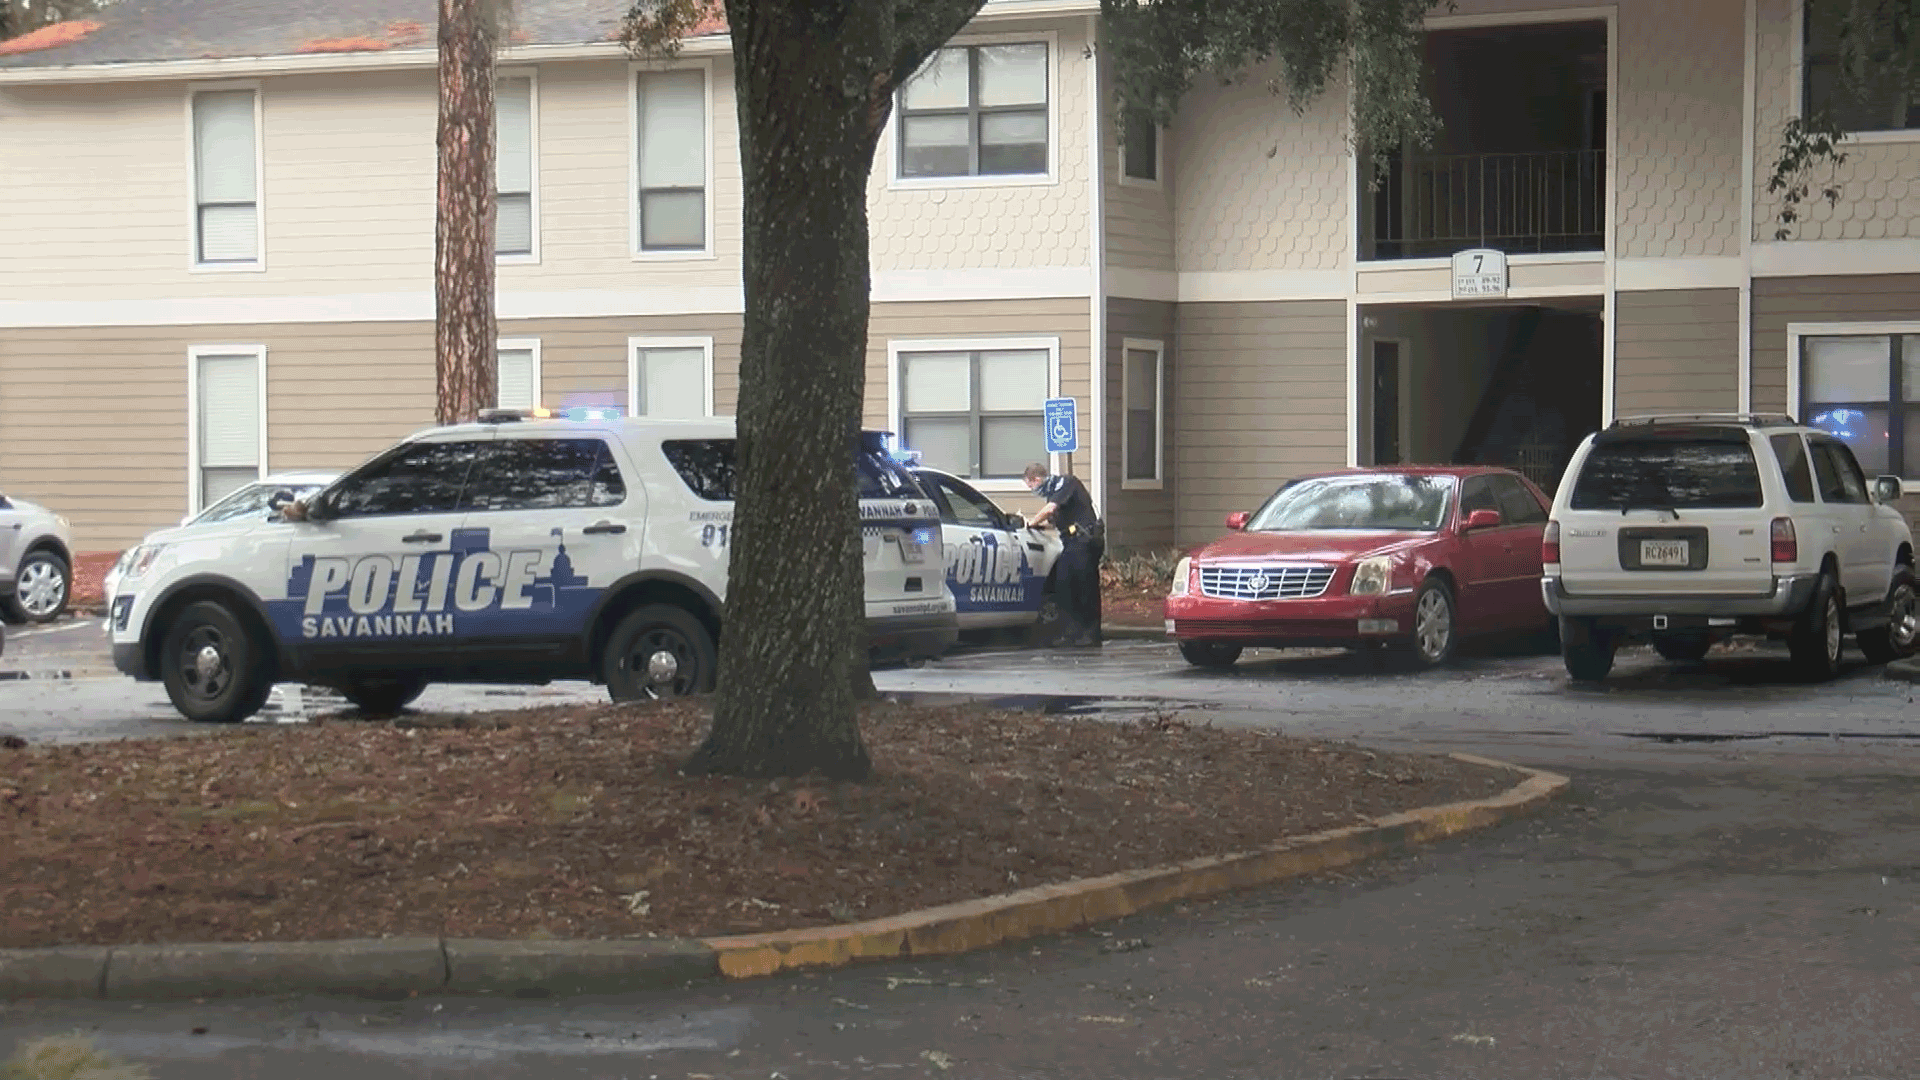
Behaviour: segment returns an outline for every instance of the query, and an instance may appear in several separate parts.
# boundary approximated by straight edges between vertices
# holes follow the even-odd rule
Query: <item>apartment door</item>
[[[1377,465],[1400,463],[1405,460],[1402,435],[1403,425],[1403,395],[1404,379],[1403,342],[1391,339],[1375,339],[1372,343],[1372,462]]]

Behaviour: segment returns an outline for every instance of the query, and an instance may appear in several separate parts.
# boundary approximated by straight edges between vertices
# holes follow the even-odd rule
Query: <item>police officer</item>
[[[1096,646],[1101,644],[1101,602],[1098,567],[1104,551],[1104,533],[1086,487],[1072,475],[1050,476],[1045,466],[1035,462],[1024,469],[1024,479],[1029,489],[1044,498],[1045,504],[1030,520],[1029,524],[1037,528],[1051,522],[1058,530],[1064,547],[1057,563],[1058,601],[1064,626],[1061,644],[1071,646]]]

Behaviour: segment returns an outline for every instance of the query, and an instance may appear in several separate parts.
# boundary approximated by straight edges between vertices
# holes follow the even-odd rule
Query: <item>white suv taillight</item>
[[[1545,527],[1542,540],[1542,563],[1547,564],[1559,564],[1561,560],[1560,537],[1560,524],[1556,521],[1549,521]]]
[[[1772,520],[1770,528],[1771,562],[1778,564],[1791,564],[1798,562],[1797,536],[1792,519],[1787,517],[1777,517]]]

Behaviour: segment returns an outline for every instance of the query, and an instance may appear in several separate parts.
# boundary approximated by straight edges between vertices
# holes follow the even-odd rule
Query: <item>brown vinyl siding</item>
[[[537,338],[541,343],[541,405],[557,409],[574,404],[611,402],[624,408],[628,404],[629,337],[682,338],[710,337],[713,342],[713,413],[719,416],[733,415],[737,406],[739,359],[743,317],[737,314],[704,313],[675,316],[526,319],[500,322],[501,338]]]
[[[1172,353],[1180,359],[1182,377],[1179,395],[1174,399],[1176,543],[1200,543],[1221,533],[1226,513],[1255,509],[1285,479],[1345,464],[1348,414],[1346,395],[1346,309],[1343,301],[1302,301],[1179,304]]]
[[[1738,342],[1739,334],[1739,293],[1736,288],[1618,292],[1615,299],[1615,409],[1618,416],[1654,413],[1733,411],[1739,408]]]
[[[1163,302],[1110,297],[1107,311],[1106,444],[1108,541],[1111,548],[1140,550],[1171,547],[1174,543],[1174,493],[1176,360],[1174,352],[1175,304]],[[1161,412],[1163,453],[1160,489],[1125,489],[1124,435],[1126,424],[1124,397],[1124,342],[1128,339],[1158,341],[1164,346]]]
[[[1832,323],[1920,320],[1920,273],[1901,275],[1860,275],[1754,279],[1752,301],[1753,408],[1759,411],[1795,411],[1799,404],[1787,401],[1789,350],[1787,328],[1790,323]]]

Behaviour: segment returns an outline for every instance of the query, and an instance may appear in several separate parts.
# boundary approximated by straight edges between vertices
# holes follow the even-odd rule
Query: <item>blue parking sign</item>
[[[1048,399],[1044,403],[1045,447],[1047,453],[1074,453],[1078,450],[1076,401],[1069,397]]]

